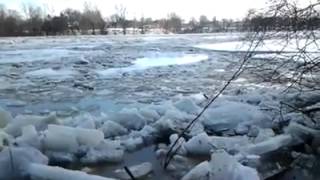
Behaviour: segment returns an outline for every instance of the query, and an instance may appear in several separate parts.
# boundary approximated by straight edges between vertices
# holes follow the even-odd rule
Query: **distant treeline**
[[[84,10],[82,11],[71,9],[65,9],[57,16],[48,15],[42,8],[29,5],[23,5],[23,13],[13,10],[4,8],[6,7],[0,4],[0,36],[28,36],[51,35],[84,34],[115,34],[119,33],[124,34],[128,33],[133,34],[154,32],[161,33],[201,33],[218,32],[241,31],[252,31],[291,30],[318,29],[320,25],[320,18],[317,16],[308,17],[272,16],[250,13],[246,18],[240,21],[236,21],[228,19],[217,20],[215,17],[210,20],[204,14],[197,19],[193,18],[187,22],[175,13],[170,13],[166,18],[155,20],[143,17],[139,19],[127,19],[127,9],[124,6],[116,7],[116,13],[107,18],[102,17],[100,10],[87,4],[84,5]]]
[[[301,18],[297,17],[296,18],[292,17],[268,17],[258,16],[250,19],[245,20],[243,24],[246,30],[251,31],[292,31],[311,30],[315,30],[320,28],[320,17]]]

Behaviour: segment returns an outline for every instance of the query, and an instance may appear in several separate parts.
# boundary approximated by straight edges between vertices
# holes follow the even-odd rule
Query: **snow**
[[[140,179],[145,177],[152,172],[152,164],[148,162],[143,162],[145,163],[141,163],[141,164],[128,167],[128,168],[132,174],[136,179]],[[131,178],[125,170],[121,169],[117,169],[115,172],[117,177],[123,180],[131,180]]]
[[[28,169],[30,176],[32,180],[76,180],[112,180],[114,179],[94,175],[90,175],[84,172],[80,171],[74,171],[65,169],[58,167],[52,167],[44,165],[32,163],[29,167]]]
[[[132,66],[121,68],[112,68],[104,70],[100,70],[96,71],[98,74],[104,76],[117,75],[134,71],[138,71],[143,70],[150,68],[157,67],[175,65],[181,65],[190,64],[206,60],[208,60],[208,56],[203,54],[181,54],[183,55],[175,54],[171,54],[163,56],[164,55],[157,55],[157,54],[150,57],[139,58],[134,61]]]
[[[286,53],[291,52],[298,52],[301,47],[307,42],[308,44],[307,40],[302,39],[297,42],[293,40],[288,42],[288,45],[286,41],[278,39],[272,39],[270,40],[265,40],[255,49],[253,49],[257,52],[282,52]],[[226,42],[210,44],[200,44],[193,46],[197,48],[204,49],[218,51],[225,51],[242,52],[247,52],[250,46],[250,42],[237,41],[233,41],[231,42]],[[317,45],[313,43],[307,47],[306,51],[309,52],[319,52],[319,48],[316,46]]]

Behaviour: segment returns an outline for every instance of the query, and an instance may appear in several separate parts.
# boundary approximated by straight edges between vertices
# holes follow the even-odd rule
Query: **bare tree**
[[[113,15],[113,16],[117,25],[121,25],[120,26],[122,29],[124,35],[126,34],[126,30],[128,25],[128,22],[126,18],[127,16],[127,11],[126,7],[122,5],[119,5],[115,7],[116,12],[117,13]]]
[[[6,16],[6,10],[4,5],[0,4],[0,35],[4,35],[5,33],[4,26],[5,28],[4,23]]]
[[[75,33],[75,30],[80,30],[79,24],[80,26],[81,17],[82,15],[80,11],[68,8],[69,9],[66,9],[62,12],[64,16],[66,16],[69,29],[70,29],[73,34]]]
[[[25,26],[26,29],[25,29],[28,33],[32,33],[32,35],[39,35],[41,32],[41,28],[43,21],[44,14],[43,10],[39,7],[35,7],[30,4],[22,4],[24,14],[27,20],[26,19]]]
[[[100,29],[100,31],[103,31],[105,27],[106,24],[102,17],[101,12],[95,7],[93,7],[87,3],[85,3],[84,6],[84,11],[82,14],[80,22],[80,27],[81,29],[86,31],[90,29],[92,34],[96,34],[95,30],[98,29]]]
[[[250,18],[251,27],[250,29],[256,32],[262,32],[267,35],[264,41],[277,38],[277,46],[283,46],[272,59],[267,62],[260,62],[260,66],[254,68],[254,71],[258,70],[257,76],[266,81],[274,82],[283,84],[285,83],[290,85],[288,87],[297,89],[301,91],[320,90],[320,59],[318,55],[319,50],[319,36],[318,29],[320,28],[319,21],[319,12],[320,2],[318,1],[302,7],[297,5],[296,1],[280,0],[273,0],[267,11],[258,13]],[[269,67],[272,62],[273,67]]]
[[[199,18],[199,27],[201,30],[201,32],[207,31],[209,30],[204,28],[208,28],[207,27],[210,23],[209,19],[204,15],[201,15]]]
[[[173,33],[179,33],[181,32],[182,24],[182,19],[175,13],[170,13],[165,21],[164,25],[164,29]]]

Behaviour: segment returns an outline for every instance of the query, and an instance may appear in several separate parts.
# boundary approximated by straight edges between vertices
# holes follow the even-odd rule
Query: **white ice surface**
[[[260,43],[258,47],[254,49],[255,51],[264,52],[297,52],[307,41],[303,39],[299,40],[297,44],[296,41],[292,40],[288,44],[282,40],[277,39],[274,39],[270,40],[266,40],[261,43]],[[237,52],[248,51],[250,47],[250,43],[249,42],[239,41],[235,41],[231,42],[227,42],[208,44],[199,44],[194,46],[194,47],[202,49],[212,50],[219,51],[233,51]],[[307,47],[306,51],[311,52],[319,52],[319,48],[314,44],[312,44]]]
[[[114,68],[103,70],[97,70],[96,72],[100,75],[107,76],[111,75],[127,73],[129,72],[143,70],[154,67],[168,66],[171,65],[181,65],[194,63],[206,60],[208,59],[208,56],[203,54],[170,54],[164,55],[158,54],[160,55],[154,55],[149,57],[139,58],[134,61],[132,66],[121,68]]]

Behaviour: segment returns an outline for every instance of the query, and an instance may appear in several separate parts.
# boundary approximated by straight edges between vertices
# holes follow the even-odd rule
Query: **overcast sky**
[[[72,8],[82,10],[84,2],[88,2],[93,5],[98,7],[104,16],[108,16],[114,13],[116,5],[124,5],[127,9],[129,18],[135,17],[139,18],[143,15],[146,17],[159,18],[166,17],[167,14],[171,12],[175,12],[183,18],[188,20],[192,17],[198,18],[198,17],[203,14],[209,17],[207,18],[217,17],[218,19],[225,18],[240,19],[244,17],[249,8],[263,8],[266,4],[266,0],[0,0],[0,4],[4,4],[8,8],[19,10],[21,10],[22,4],[35,4],[49,9],[49,13],[57,14],[62,10],[66,8]]]

